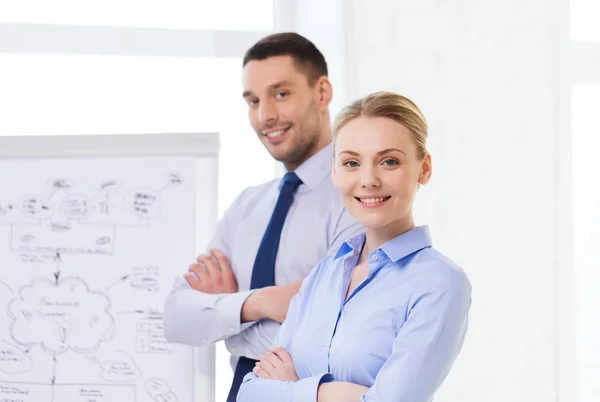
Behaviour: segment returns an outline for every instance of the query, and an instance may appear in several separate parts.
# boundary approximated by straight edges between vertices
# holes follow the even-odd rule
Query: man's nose
[[[277,116],[277,111],[275,105],[271,102],[261,102],[259,109],[259,122],[262,124],[266,124],[271,123],[277,120],[278,114]]]

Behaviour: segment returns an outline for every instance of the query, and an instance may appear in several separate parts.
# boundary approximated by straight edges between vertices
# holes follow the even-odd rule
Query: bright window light
[[[148,27],[186,29],[267,31],[273,30],[273,0],[100,0],[0,0],[0,22],[109,26]]]
[[[247,106],[242,99],[241,60],[220,58],[177,58],[80,55],[0,54],[0,112],[0,135],[27,135],[126,134],[178,132],[220,132],[222,145],[220,161],[219,202],[219,216],[243,188],[272,179],[274,175],[274,163],[250,127],[247,116]]]
[[[600,0],[571,0],[570,15],[570,27],[571,37],[574,41],[591,42],[600,42]]]

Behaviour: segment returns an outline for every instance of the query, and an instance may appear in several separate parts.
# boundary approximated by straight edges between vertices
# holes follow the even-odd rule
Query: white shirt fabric
[[[247,188],[234,200],[219,222],[213,239],[208,247],[221,249],[227,256],[237,279],[239,291],[234,294],[208,294],[192,289],[183,277],[177,278],[165,304],[164,319],[165,336],[169,342],[180,343],[193,346],[204,346],[223,340],[232,356],[231,364],[234,369],[239,355],[257,359],[271,347],[280,326],[278,322],[267,319],[244,324],[240,322],[242,304],[254,290],[249,290],[254,261],[262,238],[272,214],[279,194],[281,177],[258,186]],[[335,253],[344,241],[362,231],[362,227],[351,217],[344,207],[338,192],[331,181],[332,149],[330,144],[294,170],[303,183],[298,188],[283,227],[275,267],[275,285],[286,284],[307,276],[323,257]]]

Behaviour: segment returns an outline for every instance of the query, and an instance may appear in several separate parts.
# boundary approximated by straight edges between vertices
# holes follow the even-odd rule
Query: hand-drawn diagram
[[[14,345],[2,340],[0,342],[0,372],[7,373],[12,373],[12,374],[28,372],[33,367],[33,360],[28,356],[27,352]]]
[[[171,354],[173,351],[173,345],[166,342],[164,335],[164,330],[162,322],[162,315],[159,316],[155,314],[155,316],[140,320],[137,324],[137,336],[136,351],[139,353],[164,354]]]
[[[135,246],[133,231],[149,231],[160,221],[166,207],[163,193],[185,186],[182,173],[168,173],[164,179],[162,187],[136,186],[129,188],[120,180],[107,180],[99,184],[95,193],[87,195],[80,191],[75,180],[60,177],[49,181],[46,190],[10,200],[0,194],[0,241],[6,240],[6,244],[0,244],[0,263],[10,261],[19,267],[20,282],[16,283],[8,268],[0,266],[0,303],[7,303],[0,311],[0,402],[179,402],[179,398],[163,374],[169,374],[165,364],[173,355],[173,346],[164,339],[161,304],[140,308],[140,303],[164,289],[165,283],[159,264],[147,263],[116,265],[115,250]],[[85,264],[85,258],[94,258],[94,270],[107,266],[108,276],[94,272],[94,282],[87,279],[84,269],[72,268],[76,264]],[[115,292],[127,295],[125,299],[131,305],[114,305]],[[144,375],[144,367],[151,367],[148,379]],[[128,235],[119,240],[119,231],[127,231]]]
[[[157,378],[153,378],[146,381],[145,388],[147,392],[152,398],[155,402],[178,402],[178,398],[171,390],[168,384],[164,380]]]
[[[87,353],[94,352],[100,347],[100,343],[109,341],[114,333],[114,320],[109,311],[110,307],[110,302],[106,295],[90,291],[88,285],[79,278],[56,279],[56,282],[43,278],[38,278],[28,285],[21,288],[18,293],[19,297],[14,299],[8,306],[8,315],[13,320],[10,330],[13,340],[22,345],[32,346],[39,344],[43,350],[52,355],[58,355],[70,349],[78,353]]]
[[[107,291],[119,284],[124,283],[128,283],[131,288],[145,290],[150,292],[154,292],[160,290],[160,281],[159,283],[160,269],[156,266],[134,266],[131,273],[123,276],[119,278],[104,289]]]
[[[127,383],[136,381],[140,379],[142,375],[140,368],[136,365],[131,356],[122,351],[116,352],[121,355],[112,360],[101,361],[95,357],[88,357],[88,359],[100,366],[102,370],[100,375],[106,382]]]
[[[113,254],[117,227],[130,226],[146,226],[160,217],[162,207],[162,191],[179,186],[184,182],[182,176],[177,173],[169,173],[166,178],[167,183],[161,189],[153,189],[145,187],[126,189],[124,184],[118,180],[110,180],[100,183],[98,191],[90,197],[77,192],[77,183],[70,179],[53,179],[47,185],[47,191],[39,194],[30,194],[11,202],[0,198],[0,225],[7,224],[11,226],[11,249],[21,251],[35,251],[69,253],[102,254]]]

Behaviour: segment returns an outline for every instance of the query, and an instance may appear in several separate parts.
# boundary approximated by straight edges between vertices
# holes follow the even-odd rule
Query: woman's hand
[[[299,379],[295,369],[293,360],[290,354],[282,347],[270,348],[268,353],[260,358],[253,370],[254,374],[264,379],[270,379],[284,381],[298,381]]]

